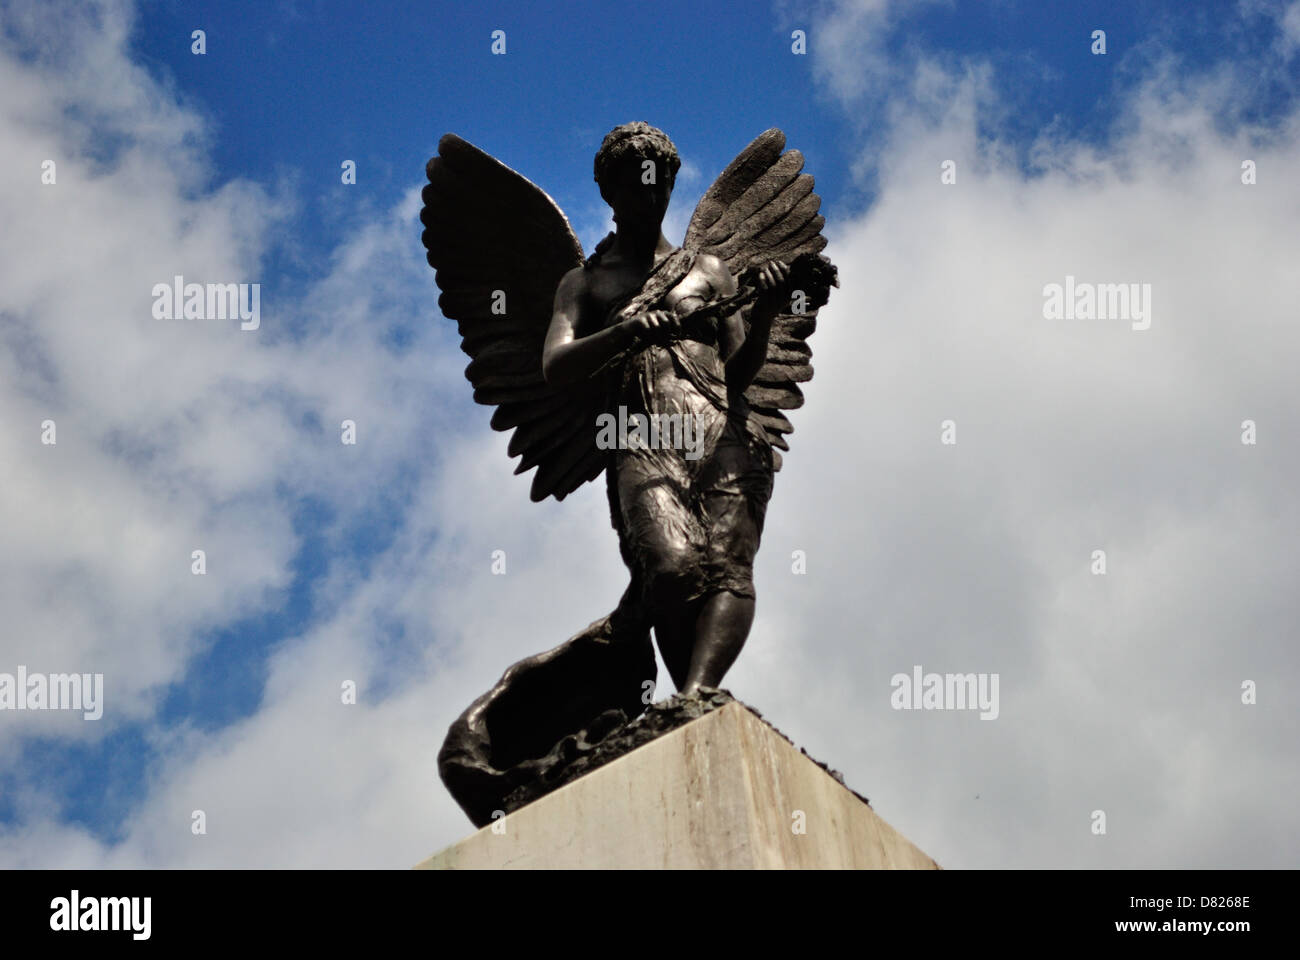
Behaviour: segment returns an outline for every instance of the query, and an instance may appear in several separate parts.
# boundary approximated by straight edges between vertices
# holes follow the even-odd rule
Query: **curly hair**
[[[629,159],[644,160],[648,159],[665,166],[670,177],[674,179],[681,165],[680,158],[672,141],[663,131],[643,121],[635,121],[617,126],[605,136],[594,160],[594,179],[599,184],[609,171]]]

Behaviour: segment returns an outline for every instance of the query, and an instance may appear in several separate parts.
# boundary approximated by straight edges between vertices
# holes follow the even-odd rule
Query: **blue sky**
[[[139,266],[143,278],[222,268],[261,284],[266,323],[256,339],[177,340],[170,355],[189,373],[168,376],[166,354],[136,369],[132,333],[73,358],[80,337],[53,331],[84,308],[52,299],[59,285],[95,301],[94,277],[121,274],[108,253],[99,266],[41,245],[49,286],[0,304],[8,369],[54,373],[13,383],[14,421],[57,407],[66,417],[107,404],[69,467],[34,467],[36,451],[11,443],[11,463],[34,483],[6,512],[28,515],[51,468],[68,484],[102,467],[105,489],[135,490],[135,507],[88,506],[110,542],[187,556],[197,535],[233,538],[215,569],[242,567],[219,594],[187,605],[189,582],[161,589],[152,552],[107,578],[115,554],[65,543],[56,524],[13,538],[11,556],[44,542],[31,577],[62,577],[79,562],[95,596],[82,611],[65,578],[52,590],[83,634],[103,628],[102,643],[42,637],[48,611],[19,616],[3,644],[0,671],[59,657],[131,671],[129,705],[92,732],[32,720],[0,732],[0,863],[91,863],[200,863],[154,839],[190,785],[264,771],[266,752],[218,775],[216,762],[277,733],[274,710],[294,670],[352,670],[364,678],[372,738],[415,709],[420,789],[431,793],[429,756],[447,722],[510,661],[559,641],[614,604],[620,573],[596,493],[562,507],[532,506],[462,377],[455,327],[438,316],[432,272],[424,266],[413,194],[441,134],[456,132],[540,184],[568,213],[588,250],[607,226],[590,168],[598,141],[613,124],[643,118],[669,132],[686,163],[674,207],[678,226],[724,164],[765,127],[779,126],[815,176],[842,275],[895,290],[945,288],[945,261],[914,277],[860,256],[892,229],[900,256],[965,235],[951,208],[919,203],[904,171],[954,155],[985,184],[1016,182],[1015,202],[1076,204],[1100,170],[1119,210],[1135,196],[1156,204],[1178,163],[1157,169],[1153,145],[1188,136],[1191,164],[1252,145],[1293,162],[1300,4],[1257,2],[898,2],[602,4],[144,2],[107,5],[80,30],[60,27],[57,6],[3,3],[5,73],[44,86],[37,107],[12,87],[5,124],[23,159],[61,150],[61,192],[102,187],[128,212],[113,218],[109,201],[82,206],[109,247],[159,243]],[[916,343],[940,335],[910,312],[915,341],[874,328],[861,347],[927,389],[898,408],[927,412],[950,382],[949,398],[981,395],[917,361]],[[825,680],[811,654],[777,723],[822,746],[831,765],[875,772],[832,733],[836,719],[795,706]],[[456,597],[485,597],[467,559],[507,540],[519,570],[517,592],[486,603],[507,620],[454,622]],[[794,489],[813,489],[817,443],[852,413],[852,397],[821,376],[809,389],[807,461],[787,479]],[[986,863],[990,854],[933,825],[953,810],[918,810],[904,830],[942,862]],[[1019,255],[1015,205],[969,212],[988,238],[957,249],[1003,263]],[[444,798],[411,801],[433,824],[411,841],[411,863],[466,830]],[[846,584],[830,580],[768,621],[774,634],[821,595],[827,630],[840,631],[849,613],[825,600]],[[27,168],[11,156],[10,219],[43,218]],[[601,568],[560,590],[552,579],[561,542],[596,524],[567,548]],[[830,322],[882,324],[890,303],[858,299],[851,286]],[[337,454],[334,423],[359,408],[376,447]],[[902,637],[935,627],[920,605],[885,617]],[[765,712],[762,653],[734,689]],[[807,530],[838,522],[796,511],[779,486],[771,510]],[[278,836],[277,821],[249,796],[240,822]],[[1098,214],[1086,249],[1103,258],[1117,228]],[[399,858],[355,852],[322,863],[399,865]],[[128,666],[115,661],[142,627],[154,638]],[[1145,530],[1164,506],[1156,492],[1126,529]],[[541,637],[521,635],[511,617],[532,603]],[[149,455],[135,461],[112,445],[133,432]],[[1029,551],[1007,562],[1032,580],[1041,557]],[[844,571],[859,560],[848,543],[827,547]],[[929,469],[925,458],[888,464],[892,477]],[[365,799],[330,807],[333,816],[366,815]],[[865,493],[853,515],[882,532]],[[980,374],[996,385],[1012,376],[990,359]],[[807,30],[808,55],[791,54],[793,29]],[[357,185],[340,183],[341,161],[357,161]],[[1294,211],[1294,193],[1260,202],[1263,207]],[[1249,490],[1260,504],[1279,460]],[[1004,609],[987,622],[1017,624],[1030,614]],[[494,29],[506,30],[507,55],[489,53]],[[207,54],[191,54],[191,30],[206,31]],[[1089,52],[1094,29],[1106,30],[1106,56]],[[1058,863],[1106,860],[1063,848]],[[983,514],[985,505],[964,503],[953,522]],[[267,854],[263,863],[299,864],[311,857]],[[1034,862],[1035,853],[1011,851],[1002,865]],[[1207,229],[1188,209],[1182,235]],[[960,493],[941,487],[934,502],[963,503]],[[920,500],[893,513],[933,516]],[[1098,371],[1128,362],[1100,352]],[[1263,655],[1250,667],[1292,670]],[[1057,273],[1027,279],[1029,296]],[[1236,185],[1236,158],[1221,178]],[[901,787],[897,808],[916,809]]]
[[[132,51],[155,76],[171,79],[188,102],[213,120],[213,179],[244,177],[263,180],[281,171],[298,179],[309,237],[331,248],[346,233],[348,209],[367,202],[382,208],[397,201],[444,131],[455,131],[543,185],[565,209],[585,210],[600,202],[591,185],[591,155],[605,130],[630,118],[645,118],[669,131],[684,156],[709,178],[761,129],[778,125],[804,154],[827,203],[860,206],[870,200],[854,184],[848,168],[864,146],[860,124],[879,118],[856,105],[850,110],[813,82],[811,57],[791,56],[790,32],[816,22],[797,8],[768,11],[761,4],[742,15],[735,4],[682,2],[628,5],[613,16],[598,3],[456,4],[204,3],[144,3]],[[1015,107],[1011,131],[1024,143],[1048,123],[1059,122],[1067,132],[1103,138],[1114,116],[1112,99],[1130,76],[1116,76],[1115,61],[1128,56],[1133,71],[1133,50],[1156,38],[1198,70],[1209,71],[1221,60],[1240,56],[1219,32],[1242,33],[1250,44],[1267,44],[1270,31],[1265,17],[1238,22],[1234,2],[1138,4],[1003,2],[917,5],[888,30],[886,50],[897,57],[914,48],[952,56],[977,53],[995,65],[995,89]],[[1097,58],[1079,38],[1105,27],[1112,59]],[[337,173],[342,157],[358,161],[358,189],[344,192]],[[207,30],[209,56],[192,56],[189,35],[196,27]],[[507,55],[490,55],[491,32],[507,31]],[[1263,98],[1264,109],[1286,106],[1277,95]],[[306,257],[320,269],[325,257]]]

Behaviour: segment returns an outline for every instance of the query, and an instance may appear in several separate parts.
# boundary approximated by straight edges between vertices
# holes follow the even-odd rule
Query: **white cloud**
[[[1225,135],[1205,107],[1232,96],[1231,76],[1189,87],[1162,73],[1131,95],[1122,138],[1105,150],[1044,135],[1026,177],[1008,145],[976,140],[975,112],[988,96],[978,64],[954,74],[925,64],[932,110],[897,113],[879,158],[879,200],[857,220],[827,209],[842,283],[813,340],[818,368],[773,497],[758,571],[758,624],[727,685],[876,802],[879,812],[946,866],[1293,866],[1295,763],[1295,537],[1296,335],[1295,118],[1263,138],[1247,128]],[[466,415],[463,362],[447,329],[421,328],[409,353],[383,345],[386,320],[434,312],[432,276],[414,247],[416,196],[358,232],[292,318],[313,320],[294,338],[266,303],[259,335],[208,322],[153,322],[146,291],[171,273],[255,280],[267,235],[294,216],[290,200],[250,183],[193,191],[206,159],[198,120],[126,60],[121,17],[108,30],[72,32],[73,53],[116,84],[0,56],[0,126],[21,175],[3,179],[0,297],[3,500],[0,601],[9,615],[0,658],[104,666],[115,705],[104,726],[151,714],[155,692],[181,675],[205,628],[263,609],[290,577],[293,508],[275,490],[320,497],[341,513],[329,536],[350,532],[385,491],[395,491],[403,525],[367,569],[341,561],[317,584],[321,617],[274,649],[261,708],[223,730],[151,729],[162,760],[116,845],[56,820],[40,776],[21,778],[16,826],[0,829],[0,862],[20,866],[405,866],[470,831],[433,772],[445,726],[512,661],[559,642],[613,606],[625,582],[599,484],[559,504],[531,505],[481,407]],[[1001,718],[891,711],[888,678],[918,663],[931,670],[1001,673]],[[1042,286],[1065,278],[1152,283],[1155,314],[1148,332],[1120,322],[1043,320]],[[130,134],[115,162],[85,160],[94,129]],[[85,134],[41,119],[67,101],[98,118]],[[363,442],[345,449],[334,431],[344,416],[358,420]],[[191,546],[210,545],[208,578],[188,574]],[[39,161],[60,157],[58,187],[39,186]],[[59,419],[58,447],[38,444],[43,417]],[[1087,573],[1092,549],[1109,552],[1107,577]],[[1261,425],[1257,447],[1236,440],[1245,417]],[[1239,704],[1241,680],[1260,683],[1260,705]],[[0,741],[0,765],[13,759],[13,714]],[[1107,810],[1109,836],[1090,835],[1089,813]],[[958,422],[957,447],[938,444],[943,418]],[[790,574],[790,550],[808,551],[808,575]],[[1240,184],[1241,159],[1257,161],[1259,185]],[[508,575],[490,575],[492,550],[507,550]],[[957,161],[957,185],[939,183],[941,160]],[[100,727],[67,721],[60,735],[97,735]],[[359,704],[339,702],[345,679],[359,682]],[[208,836],[190,834],[192,810],[207,813]],[[53,722],[32,714],[22,733]]]
[[[860,102],[867,98],[878,103],[888,102],[899,94],[900,78],[905,77],[919,56],[918,51],[893,32],[910,16],[925,9],[949,4],[950,0],[823,0],[809,9],[808,5],[777,0],[775,6],[784,25],[791,29],[804,29],[807,35],[807,53],[815,79],[824,89],[843,102]]]
[[[1265,140],[1248,128],[1222,135],[1208,107],[1232,97],[1227,77],[1170,91],[1161,76],[1132,94],[1123,137],[1106,151],[1063,140],[1039,143],[1035,174],[1022,175],[1009,148],[975,138],[978,76],[954,79],[950,111],[930,121],[899,124],[881,153],[879,201],[862,221],[838,225],[831,249],[844,282],[814,337],[816,369],[768,519],[756,634],[729,681],[815,754],[841,767],[887,818],[947,866],[1294,866],[1294,853],[1276,840],[1295,833],[1295,714],[1286,694],[1299,679],[1294,644],[1297,510],[1290,492],[1300,462],[1293,444],[1299,412],[1290,360],[1300,343],[1294,324],[1297,185],[1284,174],[1297,156],[1294,117]],[[1002,718],[895,712],[889,707],[889,677],[916,664],[941,672],[1000,672]],[[1087,281],[1152,283],[1154,321],[1140,333],[1123,321],[1045,321],[1041,288],[1070,274]],[[1269,441],[1242,446],[1240,421],[1268,424]],[[1239,703],[1244,679],[1274,690],[1254,708]],[[1270,172],[1256,187],[1240,183],[1243,158]],[[808,550],[808,577],[789,575],[789,551]],[[1092,577],[1088,558],[1099,547],[1109,553],[1109,575]],[[1088,814],[1107,809],[1111,834],[1093,838]],[[958,445],[940,446],[939,423],[956,420]],[[940,162],[957,161],[957,185],[940,184]]]
[[[12,19],[18,36],[0,58],[0,125],[14,163],[0,185],[6,228],[0,240],[0,396],[7,414],[0,441],[5,483],[0,506],[0,602],[7,613],[0,669],[104,672],[109,716],[101,725],[74,722],[61,714],[7,713],[0,758],[12,757],[18,732],[95,737],[114,722],[151,716],[159,690],[180,677],[210,629],[268,609],[290,580],[289,565],[298,546],[291,519],[299,497],[314,496],[363,514],[404,466],[425,453],[410,437],[428,435],[443,381],[458,367],[446,356],[394,355],[382,340],[392,319],[430,309],[428,269],[408,256],[416,193],[383,221],[362,229],[313,302],[285,304],[263,290],[261,331],[242,332],[237,321],[154,319],[152,287],[179,274],[198,281],[258,282],[267,234],[293,216],[291,201],[247,181],[195,189],[206,162],[200,121],[126,58],[128,14],[113,4],[94,12],[70,4],[68,10],[21,8]],[[355,448],[339,444],[338,423],[356,419],[363,441]],[[207,576],[190,574],[194,549],[207,552]],[[57,445],[41,444],[44,420],[56,421]],[[43,160],[56,161],[57,183],[41,184]],[[305,315],[306,334],[289,338],[286,326]],[[113,155],[90,159],[96,143],[114,144]],[[426,346],[432,329],[421,324],[415,342]],[[383,282],[372,265],[385,260]]]

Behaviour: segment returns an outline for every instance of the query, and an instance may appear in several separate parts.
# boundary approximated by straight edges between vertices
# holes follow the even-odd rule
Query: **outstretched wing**
[[[439,305],[445,317],[457,321],[464,351],[472,358],[465,371],[478,403],[497,406],[490,423],[496,430],[514,430],[507,452],[521,458],[516,474],[537,467],[531,490],[532,500],[539,501],[551,494],[560,500],[579,485],[598,476],[605,463],[595,446],[592,388],[558,389],[547,385],[542,374],[543,343],[552,314],[554,295],[564,273],[584,263],[582,247],[561,210],[541,188],[463,139],[447,133],[427,166],[428,185],[423,188],[422,240],[441,292]]]
[[[825,219],[818,214],[821,200],[813,191],[813,176],[801,172],[805,160],[799,150],[784,151],[785,135],[775,127],[761,134],[726,168],[702,198],[691,219],[683,246],[718,256],[738,279],[750,268],[772,259],[814,261],[827,244],[821,232]],[[811,349],[806,340],[815,328],[817,308],[825,303],[826,285],[815,281],[820,289],[810,293],[804,313],[780,313],[773,322],[766,362],[744,394],[774,447],[789,450],[785,435],[794,429],[781,410],[796,409],[804,403],[798,383],[812,379]],[[824,270],[815,271],[819,277],[829,276],[833,284],[834,268],[826,261]],[[775,465],[780,468],[780,454],[773,450]]]

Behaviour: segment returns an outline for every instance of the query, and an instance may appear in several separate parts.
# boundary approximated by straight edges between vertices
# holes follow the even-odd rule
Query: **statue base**
[[[878,816],[866,801],[793,745],[753,711],[734,699],[547,794],[417,865],[417,869],[662,869],[866,868],[940,869],[935,862]]]

